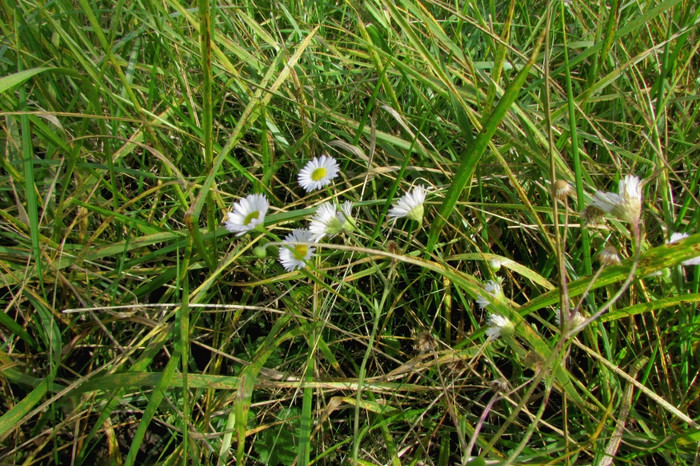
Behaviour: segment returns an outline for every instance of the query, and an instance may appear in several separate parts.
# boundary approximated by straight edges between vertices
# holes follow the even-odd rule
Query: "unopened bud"
[[[266,247],[262,246],[258,246],[254,248],[253,252],[256,258],[260,259],[264,259],[267,255]]]

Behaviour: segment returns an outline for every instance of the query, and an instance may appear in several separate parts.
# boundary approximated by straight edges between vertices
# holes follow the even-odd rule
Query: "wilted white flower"
[[[269,203],[265,196],[261,194],[252,194],[239,200],[233,207],[233,212],[227,212],[228,219],[224,223],[227,230],[240,236],[251,230],[256,226],[263,223],[267,211],[269,207]]]
[[[512,335],[514,331],[514,325],[509,319],[499,314],[489,314],[488,321],[489,327],[485,330],[489,340],[494,340],[502,336],[506,337]]]
[[[339,172],[339,167],[337,162],[332,156],[322,155],[320,158],[316,157],[307,163],[305,167],[301,170],[298,176],[298,182],[308,193],[321,188],[331,183],[334,178],[338,176]]]
[[[395,219],[407,217],[421,224],[424,212],[424,204],[427,192],[425,186],[419,185],[414,187],[411,191],[405,194],[397,201],[393,205],[388,214],[389,219]]]
[[[504,393],[508,391],[510,388],[509,384],[507,380],[502,378],[497,379],[493,380],[490,383],[491,388],[496,392],[500,392]]]
[[[628,175],[619,182],[619,194],[614,193],[597,191],[594,195],[592,205],[607,213],[611,213],[622,220],[634,224],[638,223],[641,213],[642,200],[641,183],[639,177]]]
[[[581,217],[583,221],[583,224],[587,227],[594,227],[598,226],[603,222],[603,218],[604,212],[596,206],[592,205],[588,205],[581,213]]]
[[[569,324],[570,328],[576,328],[582,324],[586,319],[577,311],[569,318],[570,322]],[[561,326],[561,309],[557,307],[555,317],[555,322],[557,326]]]
[[[602,266],[606,266],[619,265],[621,262],[621,260],[617,250],[614,246],[608,244],[598,255],[598,259]]]
[[[669,244],[677,242],[689,236],[687,233],[676,232],[672,234],[668,242]],[[693,258],[683,261],[682,265],[688,266],[693,265],[700,265],[700,256]]]
[[[301,244],[293,244],[300,242],[312,242],[311,231],[304,229],[296,229],[285,237],[283,245],[279,249],[279,259],[283,267],[288,271],[299,269],[306,267],[306,262],[312,258],[316,248]]]
[[[558,179],[554,184],[553,189],[553,195],[556,200],[565,200],[569,196],[573,195],[573,188],[569,183],[562,179]]]
[[[434,351],[438,347],[436,338],[429,332],[425,331],[421,332],[415,336],[414,346],[420,354],[423,354]]]
[[[496,299],[500,299],[504,296],[499,282],[493,280],[489,280],[484,286],[484,291],[494,298]],[[476,300],[481,309],[485,308],[490,304],[490,300],[482,296],[476,297]]]
[[[332,237],[344,230],[351,231],[354,227],[354,222],[351,216],[352,203],[346,201],[340,209],[334,204],[327,202],[321,204],[312,218],[309,228],[314,241],[319,242],[324,236]]]

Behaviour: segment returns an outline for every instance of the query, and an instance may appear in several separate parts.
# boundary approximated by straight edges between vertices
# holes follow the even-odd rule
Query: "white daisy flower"
[[[484,291],[494,298],[496,299],[500,299],[504,296],[503,292],[499,282],[493,280],[489,280],[484,286]],[[490,303],[490,300],[482,296],[478,296],[476,300],[481,309],[485,309]]]
[[[312,219],[310,224],[309,229],[312,234],[313,241],[318,242],[326,236],[332,237],[343,231],[351,231],[354,227],[354,222],[351,216],[352,203],[346,201],[339,210],[338,206],[330,202],[326,202],[320,205]]]
[[[486,330],[486,334],[489,340],[494,340],[502,336],[506,337],[512,335],[514,331],[514,325],[509,319],[499,314],[489,314],[488,321],[489,326]]]
[[[570,322],[569,324],[570,328],[576,328],[582,324],[586,320],[584,316],[577,311],[570,317]],[[555,322],[558,327],[561,326],[561,309],[557,307],[555,317]]]
[[[591,205],[598,208],[607,213],[611,213],[620,219],[627,222],[634,224],[638,223],[641,213],[642,201],[641,182],[639,177],[628,175],[619,182],[619,194],[614,193],[597,191],[594,195]]]
[[[289,244],[283,244],[279,249],[279,259],[283,267],[288,271],[292,271],[306,267],[306,262],[312,258],[316,249],[306,245],[291,243],[306,242],[312,242],[312,234],[309,230],[303,229],[294,229],[290,234],[285,237],[284,242]]]
[[[339,167],[337,161],[332,157],[323,154],[320,158],[316,157],[308,163],[300,172],[298,176],[298,183],[308,192],[317,190],[331,183],[332,179],[338,176],[339,172]]]
[[[419,185],[413,188],[411,192],[404,194],[398,201],[394,203],[388,214],[389,219],[395,219],[407,217],[420,223],[422,222],[424,211],[424,204],[427,192],[425,186]]]
[[[258,225],[263,223],[266,213],[269,207],[269,203],[265,195],[259,194],[252,194],[239,200],[233,207],[233,212],[227,212],[228,218],[224,224],[227,230],[240,236],[253,229]]]
[[[668,244],[677,242],[690,236],[686,233],[677,232],[672,234],[668,242]],[[700,265],[700,256],[693,258],[689,259],[682,262],[682,265],[688,266],[693,265]]]

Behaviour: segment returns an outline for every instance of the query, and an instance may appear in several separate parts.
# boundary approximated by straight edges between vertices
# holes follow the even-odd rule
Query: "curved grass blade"
[[[685,260],[700,256],[700,232],[676,243],[658,246],[644,253],[640,259],[636,274],[640,278],[661,270],[681,264]],[[632,263],[630,259],[620,265],[608,268],[601,273],[593,284],[590,284],[591,276],[584,277],[569,283],[568,294],[570,298],[581,295],[587,290],[592,291],[599,288],[623,281],[627,278]],[[545,307],[557,304],[559,300],[560,289],[555,289],[531,300],[520,308],[520,312],[523,316]]]

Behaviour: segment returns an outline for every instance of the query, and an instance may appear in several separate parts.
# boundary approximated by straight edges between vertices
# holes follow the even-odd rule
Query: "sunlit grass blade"
[[[20,426],[20,421],[41,401],[48,391],[50,384],[49,379],[44,379],[27,395],[14,406],[0,417],[0,438],[5,438],[7,433]]]
[[[527,79],[529,72],[537,57],[544,37],[541,36],[527,64],[522,68],[506,90],[499,102],[493,110],[473,143],[461,157],[461,161],[443,201],[431,226],[426,248],[428,253],[432,252],[438,240],[440,232],[465,189],[469,192],[467,185],[471,183],[478,163],[501,122],[505,117],[511,106],[516,100],[523,85]]]

